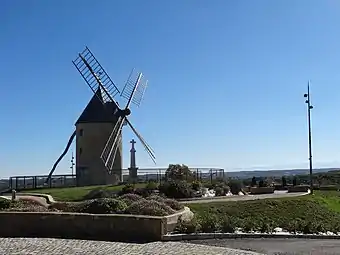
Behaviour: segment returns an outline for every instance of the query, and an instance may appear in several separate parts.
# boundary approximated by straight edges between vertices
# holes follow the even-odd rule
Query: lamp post
[[[310,82],[308,82],[307,94],[303,94],[306,99],[305,103],[307,104],[307,109],[308,127],[308,135],[309,153],[309,164],[310,182],[310,189],[312,195],[313,193],[313,181],[312,176],[313,172],[312,157],[312,141],[311,122],[311,111],[313,108],[312,104],[311,106],[310,93]]]

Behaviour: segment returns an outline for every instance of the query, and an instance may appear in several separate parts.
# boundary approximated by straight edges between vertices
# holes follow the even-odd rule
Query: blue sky
[[[0,85],[2,97],[0,111],[0,177],[15,175],[46,174],[63,149],[74,128],[74,123],[93,94],[84,82],[70,61],[87,45],[121,89],[131,69],[136,67],[143,71],[150,81],[141,108],[133,108],[130,119],[157,153],[157,167],[164,167],[171,163],[183,163],[193,167],[221,167],[228,170],[308,167],[306,106],[303,98],[308,80],[311,80],[313,111],[313,146],[315,167],[339,166],[339,120],[337,116],[340,109],[337,99],[340,95],[340,46],[339,42],[340,6],[339,1],[289,0],[227,1],[223,0],[205,1],[201,0],[173,1],[90,1],[13,1],[5,0],[0,2]],[[153,163],[137,143],[137,162],[140,167],[152,167]],[[125,168],[128,164],[129,140],[135,136],[125,128],[124,139]],[[70,152],[57,169],[56,173],[69,173]]]

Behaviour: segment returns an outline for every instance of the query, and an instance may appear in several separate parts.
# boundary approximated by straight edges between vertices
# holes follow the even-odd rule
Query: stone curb
[[[17,196],[30,196],[41,197],[47,200],[45,201],[49,204],[55,203],[56,202],[52,196],[47,194],[33,193],[17,193]]]
[[[162,241],[175,241],[196,240],[219,239],[232,239],[251,238],[255,239],[256,238],[294,238],[299,239],[297,238],[304,239],[336,239],[340,240],[340,235],[329,235],[297,234],[266,234],[244,233],[240,234],[230,233],[198,233],[194,234],[170,234],[164,235]]]

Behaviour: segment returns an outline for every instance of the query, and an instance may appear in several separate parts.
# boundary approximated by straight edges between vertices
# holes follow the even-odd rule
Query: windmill
[[[134,70],[132,70],[121,92],[120,91],[100,64],[89,49],[87,46],[84,51],[79,53],[76,59],[72,61],[74,65],[96,97],[104,107],[105,106],[109,105],[112,112],[108,113],[112,116],[113,127],[100,154],[100,157],[109,175],[112,174],[112,170],[114,166],[117,152],[121,143],[122,135],[122,130],[124,126],[129,126],[141,143],[151,159],[155,163],[155,154],[153,150],[132,124],[128,117],[131,113],[130,106],[133,104],[139,107],[143,98],[148,82],[144,78],[143,74]],[[76,133],[75,131],[70,138],[65,150],[55,163],[46,181],[48,182],[59,162],[67,152]],[[127,101],[125,107],[121,108],[117,101],[113,100],[119,95]]]

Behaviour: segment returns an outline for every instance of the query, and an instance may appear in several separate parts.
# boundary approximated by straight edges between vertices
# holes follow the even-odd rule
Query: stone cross
[[[131,150],[135,150],[134,144],[137,142],[133,139],[129,142],[132,144]]]
[[[132,169],[136,168],[136,159],[135,155],[136,151],[134,146],[136,142],[133,138],[130,142],[131,143],[130,156],[130,168]]]

